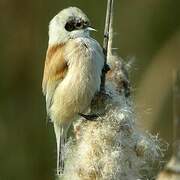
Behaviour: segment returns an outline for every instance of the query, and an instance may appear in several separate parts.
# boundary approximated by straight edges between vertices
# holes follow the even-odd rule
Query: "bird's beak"
[[[92,31],[97,31],[97,30],[89,26],[88,28],[87,26],[87,30]]]

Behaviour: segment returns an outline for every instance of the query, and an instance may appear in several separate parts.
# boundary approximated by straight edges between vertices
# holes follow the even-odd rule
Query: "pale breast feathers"
[[[101,48],[98,43],[94,40],[89,38],[77,38],[68,41],[65,45],[61,45],[50,47],[48,48],[46,58],[44,73],[43,81],[42,86],[44,95],[46,95],[46,106],[48,115],[51,107],[55,104],[59,107],[62,100],[62,107],[64,104],[65,100],[68,107],[68,102],[70,103],[78,101],[80,103],[82,99],[82,103],[86,102],[83,107],[87,106],[91,101],[95,93],[99,90],[100,86],[101,77],[102,69],[104,65],[104,55]],[[77,105],[72,105],[78,109]],[[82,111],[81,109],[78,111]]]

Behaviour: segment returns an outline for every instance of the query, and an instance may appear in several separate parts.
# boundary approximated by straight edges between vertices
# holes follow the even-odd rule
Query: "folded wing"
[[[54,93],[58,84],[62,81],[65,76],[68,69],[67,63],[66,62],[64,58],[64,45],[57,45],[49,47],[48,47],[46,55],[45,65],[44,70],[42,86],[43,93],[46,97],[46,104],[47,114],[49,114],[49,109],[51,106]]]

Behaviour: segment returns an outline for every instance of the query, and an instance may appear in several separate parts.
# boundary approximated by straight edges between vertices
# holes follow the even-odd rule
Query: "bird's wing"
[[[46,97],[46,104],[47,114],[49,113],[49,109],[52,103],[53,96],[57,86],[60,82],[65,76],[68,69],[67,63],[66,62],[64,58],[64,45],[59,45],[55,46],[50,46],[47,50],[45,64],[43,77],[42,86],[43,93]]]

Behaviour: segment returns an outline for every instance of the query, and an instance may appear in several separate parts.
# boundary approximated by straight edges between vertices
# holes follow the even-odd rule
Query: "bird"
[[[90,36],[90,32],[95,30],[91,25],[90,21],[85,13],[80,9],[76,7],[69,7],[62,10],[56,15],[52,19],[49,24],[49,37],[48,46],[46,54],[42,84],[42,90],[46,100],[46,107],[47,115],[52,122],[53,123],[57,146],[57,175],[62,175],[64,170],[65,150],[65,144],[67,140],[67,133],[69,128],[73,121],[77,120],[82,115],[89,109],[92,100],[96,93],[100,92],[101,77],[104,65],[104,56],[103,49],[97,41]]]

